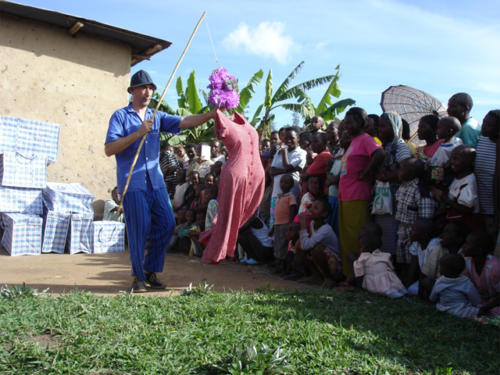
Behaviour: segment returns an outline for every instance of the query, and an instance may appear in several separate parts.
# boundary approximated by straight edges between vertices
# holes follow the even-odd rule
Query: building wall
[[[57,182],[80,182],[96,196],[96,200],[108,199],[111,190],[116,184],[116,173],[114,157],[109,158],[104,155],[104,142],[109,119],[114,110],[126,105],[128,99],[126,90],[129,80],[131,51],[129,46],[117,42],[93,38],[80,33],[73,37],[64,29],[43,23],[0,14],[0,99],[0,114],[9,116],[55,123],[61,125],[58,161],[48,167],[48,181]],[[95,208],[99,212],[100,204]]]

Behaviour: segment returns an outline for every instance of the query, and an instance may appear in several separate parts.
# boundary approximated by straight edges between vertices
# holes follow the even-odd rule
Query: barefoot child
[[[394,267],[391,261],[391,254],[379,250],[382,243],[382,231],[379,225],[372,222],[367,222],[359,232],[360,251],[361,253],[358,259],[354,261],[353,266],[355,277],[359,278],[363,277],[362,287],[372,293],[383,294],[391,298],[398,298],[403,296],[408,292],[394,271]]]
[[[432,220],[422,219],[417,219],[411,228],[410,237],[411,244],[409,248],[409,251],[411,255],[411,260],[405,281],[409,295],[418,295],[419,289],[419,279],[423,276],[421,270],[423,266],[426,262],[430,253],[437,247],[440,247],[440,237],[434,237],[434,225]]]
[[[294,184],[294,178],[288,174],[282,176],[280,182],[280,188],[282,192],[278,197],[275,208],[275,215],[274,224],[272,229],[270,235],[274,234],[274,255],[276,262],[276,272],[280,273],[284,271],[284,263],[287,251],[287,246],[286,233],[288,225],[292,222],[296,214],[297,206],[296,198],[292,191]]]

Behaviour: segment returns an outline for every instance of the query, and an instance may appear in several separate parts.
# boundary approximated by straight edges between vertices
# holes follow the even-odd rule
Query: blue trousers
[[[146,280],[145,272],[162,272],[164,263],[164,259],[170,240],[175,228],[175,219],[166,188],[154,191],[148,183],[148,190],[127,192],[124,198],[123,205],[127,230],[130,256],[132,268],[132,275],[137,277],[140,280]],[[149,237],[149,248],[146,256],[145,253],[146,238]]]

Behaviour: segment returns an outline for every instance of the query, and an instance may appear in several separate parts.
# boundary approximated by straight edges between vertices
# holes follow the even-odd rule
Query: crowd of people
[[[266,173],[266,189],[257,213],[238,231],[238,249],[234,260],[250,264],[265,263],[277,274],[287,279],[333,287],[339,284],[357,285],[375,293],[398,297],[408,294],[436,302],[437,309],[462,317],[500,314],[500,255],[498,245],[498,189],[500,110],[489,111],[480,126],[470,115],[472,100],[468,94],[460,93],[449,98],[447,117],[424,115],[418,123],[418,138],[410,139],[409,125],[396,113],[368,114],[360,107],[350,108],[342,121],[325,124],[321,117],[315,116],[307,129],[284,127],[260,141],[261,160]],[[215,138],[210,144],[163,146],[160,155],[160,164],[175,213],[176,229],[168,250],[201,257],[204,249],[199,240],[200,233],[210,228],[217,214],[218,200],[224,200],[224,189],[218,186],[220,174],[226,160],[225,148]]]

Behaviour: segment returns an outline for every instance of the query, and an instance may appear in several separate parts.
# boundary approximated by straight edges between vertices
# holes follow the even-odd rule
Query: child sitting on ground
[[[473,318],[477,316],[481,300],[478,291],[466,275],[461,275],[465,269],[465,261],[461,254],[449,254],[440,259],[440,269],[441,275],[436,281],[434,285],[430,296],[430,300],[436,303],[437,310],[451,314],[463,318]]]
[[[120,207],[120,195],[116,186],[112,190],[111,194],[112,200],[106,200],[104,205],[103,220],[108,221],[113,221],[124,222],[124,216],[122,207]]]
[[[466,228],[458,223],[454,222],[446,224],[441,234],[439,246],[435,246],[431,249],[428,245],[429,250],[426,258],[421,267],[421,276],[419,280],[419,286],[418,293],[420,298],[427,300],[431,291],[435,281],[440,275],[439,261],[442,257],[448,254],[456,254],[460,249],[465,239],[466,233],[465,235]]]
[[[190,235],[192,230],[196,230],[198,227],[196,221],[195,211],[191,209],[187,209],[185,212],[185,222],[177,226],[174,233],[177,237],[175,242],[170,246],[170,252],[179,252],[183,253],[188,254],[191,246],[191,239]]]
[[[482,229],[481,217],[478,215],[479,211],[479,204],[476,179],[473,172],[475,156],[475,150],[471,146],[461,145],[452,150],[450,162],[452,170],[456,176],[449,187],[448,194],[439,190],[435,190],[435,199],[444,203],[446,207],[446,221],[460,221],[466,224],[472,230],[478,230]]]
[[[394,267],[391,261],[391,254],[379,250],[382,243],[382,230],[378,224],[371,222],[367,222],[362,228],[359,233],[360,255],[353,263],[354,275],[358,278],[363,278],[362,287],[372,293],[383,294],[391,298],[398,298],[403,296],[408,292],[394,271]]]
[[[318,274],[322,277],[326,287],[331,287],[335,286],[336,282],[342,280],[342,271],[340,253],[337,237],[332,228],[326,221],[330,213],[330,207],[326,198],[318,198],[312,204],[310,208],[310,214],[311,222],[308,229],[307,224],[307,217],[304,212],[299,216],[301,229],[300,232],[300,250],[310,254],[306,257],[311,261],[313,278]]]
[[[288,174],[281,176],[280,185],[282,193],[278,198],[275,208],[275,214],[274,225],[270,232],[270,236],[274,235],[274,243],[273,241],[275,262],[276,267],[275,272],[280,273],[284,272],[284,263],[287,251],[287,246],[286,233],[288,225],[292,222],[296,214],[297,206],[296,198],[292,191],[294,184],[294,180],[292,176]]]
[[[440,247],[440,238],[438,237],[434,238],[434,225],[432,220],[422,219],[417,219],[411,228],[410,235],[411,246],[408,248],[411,255],[411,260],[407,274],[405,279],[403,280],[408,289],[408,294],[418,296],[419,286],[419,280],[422,276],[421,269],[426,262],[429,255],[433,251],[435,247]]]
[[[490,315],[500,317],[500,258],[491,254],[494,246],[492,239],[486,232],[472,232],[467,237],[462,249],[463,254],[465,258],[466,269],[464,273],[473,282],[481,297],[481,307],[478,315]]]
[[[449,162],[452,150],[463,143],[461,139],[456,137],[456,133],[461,129],[460,121],[454,117],[445,117],[440,119],[437,125],[437,132],[438,140],[442,140],[442,142],[431,158],[427,162],[431,170],[431,179],[438,185],[443,185],[448,186],[451,181],[449,177]]]
[[[411,261],[411,256],[409,251],[410,243],[410,235],[411,227],[417,219],[432,219],[434,215],[434,202],[427,187],[422,180],[425,172],[425,167],[423,162],[416,158],[407,158],[400,163],[400,167],[398,172],[398,176],[401,183],[396,193],[396,211],[395,218],[398,222],[396,259],[397,267],[400,276],[407,274],[407,269]]]
[[[204,224],[205,231],[211,228],[218,211],[218,207],[217,196],[218,192],[216,187],[213,185],[206,187],[202,190],[201,199],[201,206],[206,210],[206,214]]]

